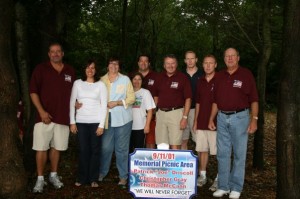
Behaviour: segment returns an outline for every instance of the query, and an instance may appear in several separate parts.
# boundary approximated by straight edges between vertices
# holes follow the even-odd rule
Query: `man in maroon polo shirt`
[[[150,69],[150,58],[149,56],[145,54],[141,54],[138,58],[138,72],[140,72],[143,76],[143,80],[142,87],[150,91],[151,95],[153,96],[155,82],[156,82],[157,73]],[[155,147],[155,115],[153,115],[150,125],[150,132],[146,134],[145,145],[146,143],[146,148],[149,148],[154,149]],[[132,79],[132,74],[134,74],[134,72],[130,74],[129,75],[130,79]],[[155,114],[155,111],[152,112]]]
[[[60,151],[66,150],[68,146],[69,126],[69,105],[72,86],[75,79],[75,72],[73,68],[61,61],[64,55],[62,47],[59,43],[50,43],[48,54],[50,61],[48,62],[37,65],[33,72],[30,83],[30,93],[31,99],[37,111],[36,123],[34,127],[33,138],[33,149],[36,150],[36,159],[38,179],[33,190],[34,193],[42,193],[44,185],[46,185],[43,174],[48,155],[48,149],[49,151],[49,157],[51,165],[51,171],[49,178],[50,183],[57,189],[64,187],[57,173],[58,164],[60,156]]]
[[[201,187],[207,183],[206,170],[208,163],[209,155],[217,155],[216,136],[216,130],[211,131],[208,127],[208,124],[212,106],[213,100],[213,91],[216,78],[216,74],[215,69],[217,65],[216,59],[214,55],[206,55],[204,58],[202,63],[205,74],[204,76],[201,76],[197,83],[197,89],[195,103],[196,101],[195,111],[195,115],[193,129],[195,133],[196,151],[198,152],[199,166],[199,176],[197,180],[197,186]],[[209,189],[213,191],[217,190],[217,177],[213,184]]]
[[[227,68],[219,72],[216,81],[214,89],[214,102],[212,106],[212,110],[209,122],[209,127],[212,131],[216,129],[214,119],[217,114],[217,141],[218,179],[218,190],[212,194],[215,197],[222,197],[230,192],[229,198],[239,198],[243,188],[245,171],[245,165],[247,149],[248,134],[254,133],[257,129],[258,111],[258,95],[254,78],[251,72],[247,69],[239,66],[239,52],[233,48],[227,48],[224,53],[224,61],[227,67]],[[233,149],[233,165],[231,168],[231,153]],[[251,118],[249,115],[250,110],[251,108]]]
[[[186,128],[187,124],[187,117],[189,113],[191,102],[192,95],[190,82],[185,74],[177,70],[177,58],[171,54],[164,57],[164,65],[165,71],[161,73],[157,79],[154,92],[154,99],[157,105],[158,109],[156,116],[156,125],[155,132],[156,144],[164,143],[169,144],[171,149],[180,149],[182,141],[182,131]]]

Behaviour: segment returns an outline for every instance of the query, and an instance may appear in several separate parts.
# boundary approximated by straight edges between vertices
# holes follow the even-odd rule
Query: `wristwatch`
[[[257,116],[253,116],[253,119],[258,120],[258,117]]]
[[[181,117],[184,119],[188,119],[188,117],[184,115]]]

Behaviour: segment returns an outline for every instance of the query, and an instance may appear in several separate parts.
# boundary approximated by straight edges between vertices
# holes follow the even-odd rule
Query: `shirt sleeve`
[[[144,96],[145,102],[144,100],[145,104],[145,109],[148,110],[156,108],[156,106],[154,102],[153,98],[150,92],[150,91],[145,89]]]
[[[129,106],[127,105],[132,105],[135,101],[135,96],[133,87],[131,82],[127,76],[128,80],[126,92],[126,96],[125,100],[122,100],[123,104],[125,108],[125,109]]]
[[[77,98],[78,90],[78,81],[75,81],[73,85],[70,99],[70,116],[69,114],[70,118],[70,124],[74,124],[76,123],[75,118],[75,103]]]
[[[107,89],[104,83],[102,82],[100,82],[100,121],[99,126],[100,128],[104,128],[105,122],[107,111],[107,104],[108,98]]]

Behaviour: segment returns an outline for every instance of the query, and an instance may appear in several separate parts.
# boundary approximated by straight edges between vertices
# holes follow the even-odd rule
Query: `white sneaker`
[[[202,175],[200,175],[197,180],[197,186],[201,187],[207,183],[207,178]]]
[[[231,199],[239,199],[239,198],[241,194],[240,192],[235,191],[231,191],[229,197]]]
[[[49,174],[49,182],[57,189],[59,189],[63,187],[65,185],[60,181],[61,177],[56,174],[56,176],[55,174],[52,178]]]
[[[216,178],[213,183],[209,189],[209,190],[214,192],[215,191],[218,189],[218,181]]]
[[[44,180],[37,180],[35,185],[33,189],[33,193],[42,193],[43,191],[44,186],[48,185],[47,184]]]
[[[213,196],[216,197],[221,197],[228,194],[230,191],[227,191],[219,189],[213,193]]]

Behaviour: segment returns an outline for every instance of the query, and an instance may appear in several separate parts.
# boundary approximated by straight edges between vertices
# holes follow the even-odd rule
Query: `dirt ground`
[[[92,188],[88,186],[75,187],[74,184],[76,176],[77,156],[75,136],[73,134],[70,139],[70,146],[68,150],[62,154],[62,160],[60,164],[59,173],[63,178],[62,180],[66,186],[60,190],[56,190],[50,185],[46,186],[43,194],[34,194],[31,192],[36,179],[35,174],[30,174],[29,177],[28,189],[26,198],[32,198],[48,199],[46,198],[83,199],[89,198],[98,199],[125,199],[133,198],[127,189],[122,189],[117,185],[118,179],[118,173],[114,163],[112,165],[111,171],[102,183],[100,183],[100,188]],[[276,144],[275,134],[276,128],[276,113],[266,113],[264,147],[264,151],[265,167],[263,171],[259,171],[252,168],[253,135],[249,136],[247,160],[246,172],[244,188],[240,199],[269,199],[276,198],[276,152],[275,148]],[[197,194],[194,198],[208,199],[212,198],[212,192],[208,190],[217,172],[217,167],[216,160],[213,156],[210,160],[209,167],[207,173],[209,180],[205,186],[200,188],[198,186]],[[189,144],[190,149],[194,148],[192,141]],[[228,198],[228,196],[224,196],[223,198]]]

